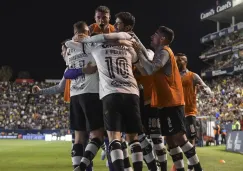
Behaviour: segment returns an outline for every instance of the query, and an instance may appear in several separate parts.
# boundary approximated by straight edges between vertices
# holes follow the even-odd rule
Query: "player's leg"
[[[176,144],[171,135],[171,131],[173,131],[173,129],[171,123],[171,118],[167,108],[163,108],[158,110],[159,111],[158,115],[160,120],[160,124],[161,130],[162,135],[166,136],[166,141],[168,150],[174,164],[175,169],[178,171],[184,171],[184,164],[183,157],[183,153],[180,147]]]
[[[122,150],[121,139],[121,134],[123,126],[122,109],[123,104],[123,99],[121,94],[117,94],[113,93],[115,94],[110,94],[106,96],[102,99],[103,107],[104,124],[109,138],[109,151],[112,163],[115,171],[124,171],[124,155]]]
[[[196,131],[196,117],[194,116],[186,116],[185,120],[186,126],[186,134],[188,139],[191,144],[195,147]],[[188,165],[188,171],[192,171],[193,170],[193,166],[190,162],[189,160],[187,161]]]
[[[122,149],[124,157],[124,170],[127,171],[132,171],[132,169],[129,158],[129,154],[127,144],[125,137],[125,133],[122,133],[121,142],[122,142],[121,146],[122,144]]]
[[[175,155],[179,154],[175,159],[177,158],[182,159],[181,151],[182,151],[193,166],[195,171],[202,171],[202,170],[195,148],[188,140],[185,133],[186,133],[185,121],[184,112],[184,106],[176,106],[178,107],[173,107],[163,108],[161,114],[160,112],[160,117],[161,121],[163,120],[164,127],[161,129],[166,136],[166,138],[168,145],[170,149],[170,153],[171,155]],[[177,170],[179,169],[178,164],[179,162],[174,161],[175,167],[176,165]],[[177,145],[179,147],[174,147]],[[184,167],[184,162],[183,165]]]
[[[191,144],[195,146],[196,132],[196,117],[194,116],[188,116],[185,118],[186,128],[186,134],[188,139]]]
[[[78,166],[83,155],[84,144],[86,132],[86,127],[84,114],[81,107],[80,107],[77,96],[73,96],[71,97],[70,106],[70,126],[72,130],[76,130],[74,132],[74,137],[75,137],[71,155],[72,155],[72,159],[73,167],[75,168]]]
[[[74,168],[78,167],[77,163],[79,163],[81,159],[79,159],[83,157],[81,156],[82,157],[78,156],[75,156],[74,154],[74,157],[72,152],[71,151],[71,156],[73,167]],[[86,147],[89,141],[89,135],[87,131],[86,134],[84,137],[85,138],[84,141],[83,147],[83,151],[82,155],[83,154]],[[72,150],[74,145],[75,139],[75,131],[72,131]],[[87,167],[86,171],[92,171],[93,163],[92,163]]]
[[[138,139],[141,145],[143,153],[143,158],[147,166],[150,171],[156,171],[157,169],[156,161],[152,146],[152,145],[148,139],[146,135],[149,135],[147,134],[148,128],[148,113],[147,109],[144,105],[145,102],[144,97],[144,90],[142,85],[139,85],[140,103],[140,114],[143,127],[143,131],[142,132],[138,132]]]
[[[139,101],[139,97],[136,95],[129,94],[125,94],[124,96],[123,94],[124,100],[123,115],[125,126],[125,128],[127,139],[128,140],[131,151],[131,155],[134,171],[142,171],[143,165],[143,153],[141,145],[138,139],[137,133],[140,132],[142,132],[142,123],[141,119]]]
[[[103,139],[104,135],[104,131],[103,127],[104,127],[103,121],[102,104],[100,100],[99,99],[99,94],[93,93],[85,93],[87,94],[78,95],[80,96],[79,100],[83,110],[84,111],[86,120],[87,128],[90,131],[90,135],[91,139],[86,148],[83,156],[80,163],[80,170],[83,171],[89,166],[99,150],[101,146],[104,142]]]
[[[167,157],[166,148],[164,144],[164,139],[161,134],[160,127],[160,121],[158,115],[158,109],[156,108],[152,108],[149,103],[149,105],[146,105],[146,111],[148,114],[148,132],[151,138],[154,145],[155,154],[156,154],[158,161],[160,165],[161,170],[163,171],[167,169]]]
[[[106,148],[105,146],[106,150],[107,159],[109,170],[110,171],[114,171],[114,168],[112,163],[110,154],[109,149],[109,140],[106,130],[104,133],[104,141]]]
[[[141,120],[142,120],[144,131],[138,134],[138,139],[141,144],[141,145],[143,152],[143,158],[149,170],[154,171],[158,170],[157,169],[157,166],[154,152],[153,151],[152,145],[148,138],[147,138],[146,134],[148,135],[149,133],[149,112],[151,112],[147,109],[151,107],[149,106],[145,105],[144,107],[144,103],[140,103]],[[147,134],[143,133],[143,132],[147,132],[145,133]],[[143,106],[141,106],[142,104]]]

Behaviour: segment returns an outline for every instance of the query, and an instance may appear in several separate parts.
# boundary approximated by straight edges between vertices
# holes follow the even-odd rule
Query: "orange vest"
[[[70,103],[70,92],[71,80],[70,79],[66,79],[65,87],[64,94],[64,101],[68,103],[69,101]]]
[[[158,71],[153,74],[152,95],[151,102],[151,106],[156,107],[167,107],[180,106],[185,104],[184,101],[183,87],[182,86],[181,78],[177,65],[174,55],[171,49],[167,46],[163,47],[169,54],[171,65],[172,72],[170,76],[166,76],[163,71],[163,68],[159,69]]]
[[[90,32],[91,34],[94,33],[100,34],[107,33],[115,32],[115,27],[113,25],[109,24],[109,26],[105,28],[104,32],[103,29],[102,31],[98,24],[94,23],[95,24],[91,24],[89,27]]]
[[[194,73],[190,71],[180,78],[182,79],[183,90],[184,94],[185,106],[185,116],[195,116],[197,113],[197,108],[196,95],[195,88],[193,84],[193,79]]]
[[[146,101],[151,100],[152,88],[153,77],[151,75],[145,76],[139,75],[141,74],[137,74],[135,73],[140,71],[135,71],[134,74],[135,78],[137,82],[137,83],[142,85],[144,90],[144,101]]]

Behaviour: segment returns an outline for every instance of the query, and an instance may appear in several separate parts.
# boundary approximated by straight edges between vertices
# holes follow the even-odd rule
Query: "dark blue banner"
[[[203,60],[207,59],[214,58],[220,55],[226,55],[232,53],[233,49],[232,47],[228,47],[224,48],[218,51],[209,53],[205,53],[205,54],[200,56],[199,58]]]
[[[243,155],[243,131],[232,131],[234,132],[229,132],[227,136],[226,150],[229,151],[233,152],[242,153]]]
[[[238,24],[228,28],[223,29],[218,32],[215,32],[207,35],[201,38],[201,43],[205,43],[209,42],[213,40],[219,39],[221,37],[226,36],[234,32],[236,32],[242,29],[243,29],[243,23],[242,22],[238,23]]]
[[[226,68],[218,70],[210,71],[201,73],[202,78],[203,77],[210,78],[216,76],[228,74],[232,74],[234,72],[243,71],[243,64],[239,64],[239,65]]]

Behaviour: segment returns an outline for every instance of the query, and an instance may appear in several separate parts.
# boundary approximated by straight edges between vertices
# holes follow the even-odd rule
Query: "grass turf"
[[[64,171],[72,171],[70,155],[71,142],[63,142],[59,141],[53,142],[38,141],[16,140],[0,140],[0,171]],[[204,170],[205,171],[243,171],[243,155],[229,152],[225,152],[225,146],[221,146],[217,147],[214,146],[210,147],[197,148],[197,152]],[[108,169],[105,165],[105,161],[100,160],[100,152],[94,160],[94,171],[108,171]],[[171,168],[171,159],[172,158],[168,157],[168,168]],[[218,162],[221,160],[225,160],[225,164]],[[143,170],[148,170],[145,166]],[[185,163],[186,166],[186,160]]]

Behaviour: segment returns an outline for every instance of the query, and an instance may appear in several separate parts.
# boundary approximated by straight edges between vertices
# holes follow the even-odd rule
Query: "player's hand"
[[[96,72],[97,70],[97,66],[93,66],[91,62],[89,62],[83,69],[83,73],[88,74],[92,74]]]
[[[140,51],[141,49],[141,47],[139,43],[135,41],[133,41],[133,47],[136,52]]]
[[[77,42],[81,42],[83,39],[88,37],[88,35],[84,34],[75,34],[73,38],[72,37],[73,41]]]
[[[41,89],[37,86],[36,85],[32,87],[32,93],[36,94],[40,92]]]
[[[132,47],[133,46],[133,42],[128,40],[118,40],[117,42],[122,45],[129,47]]]

